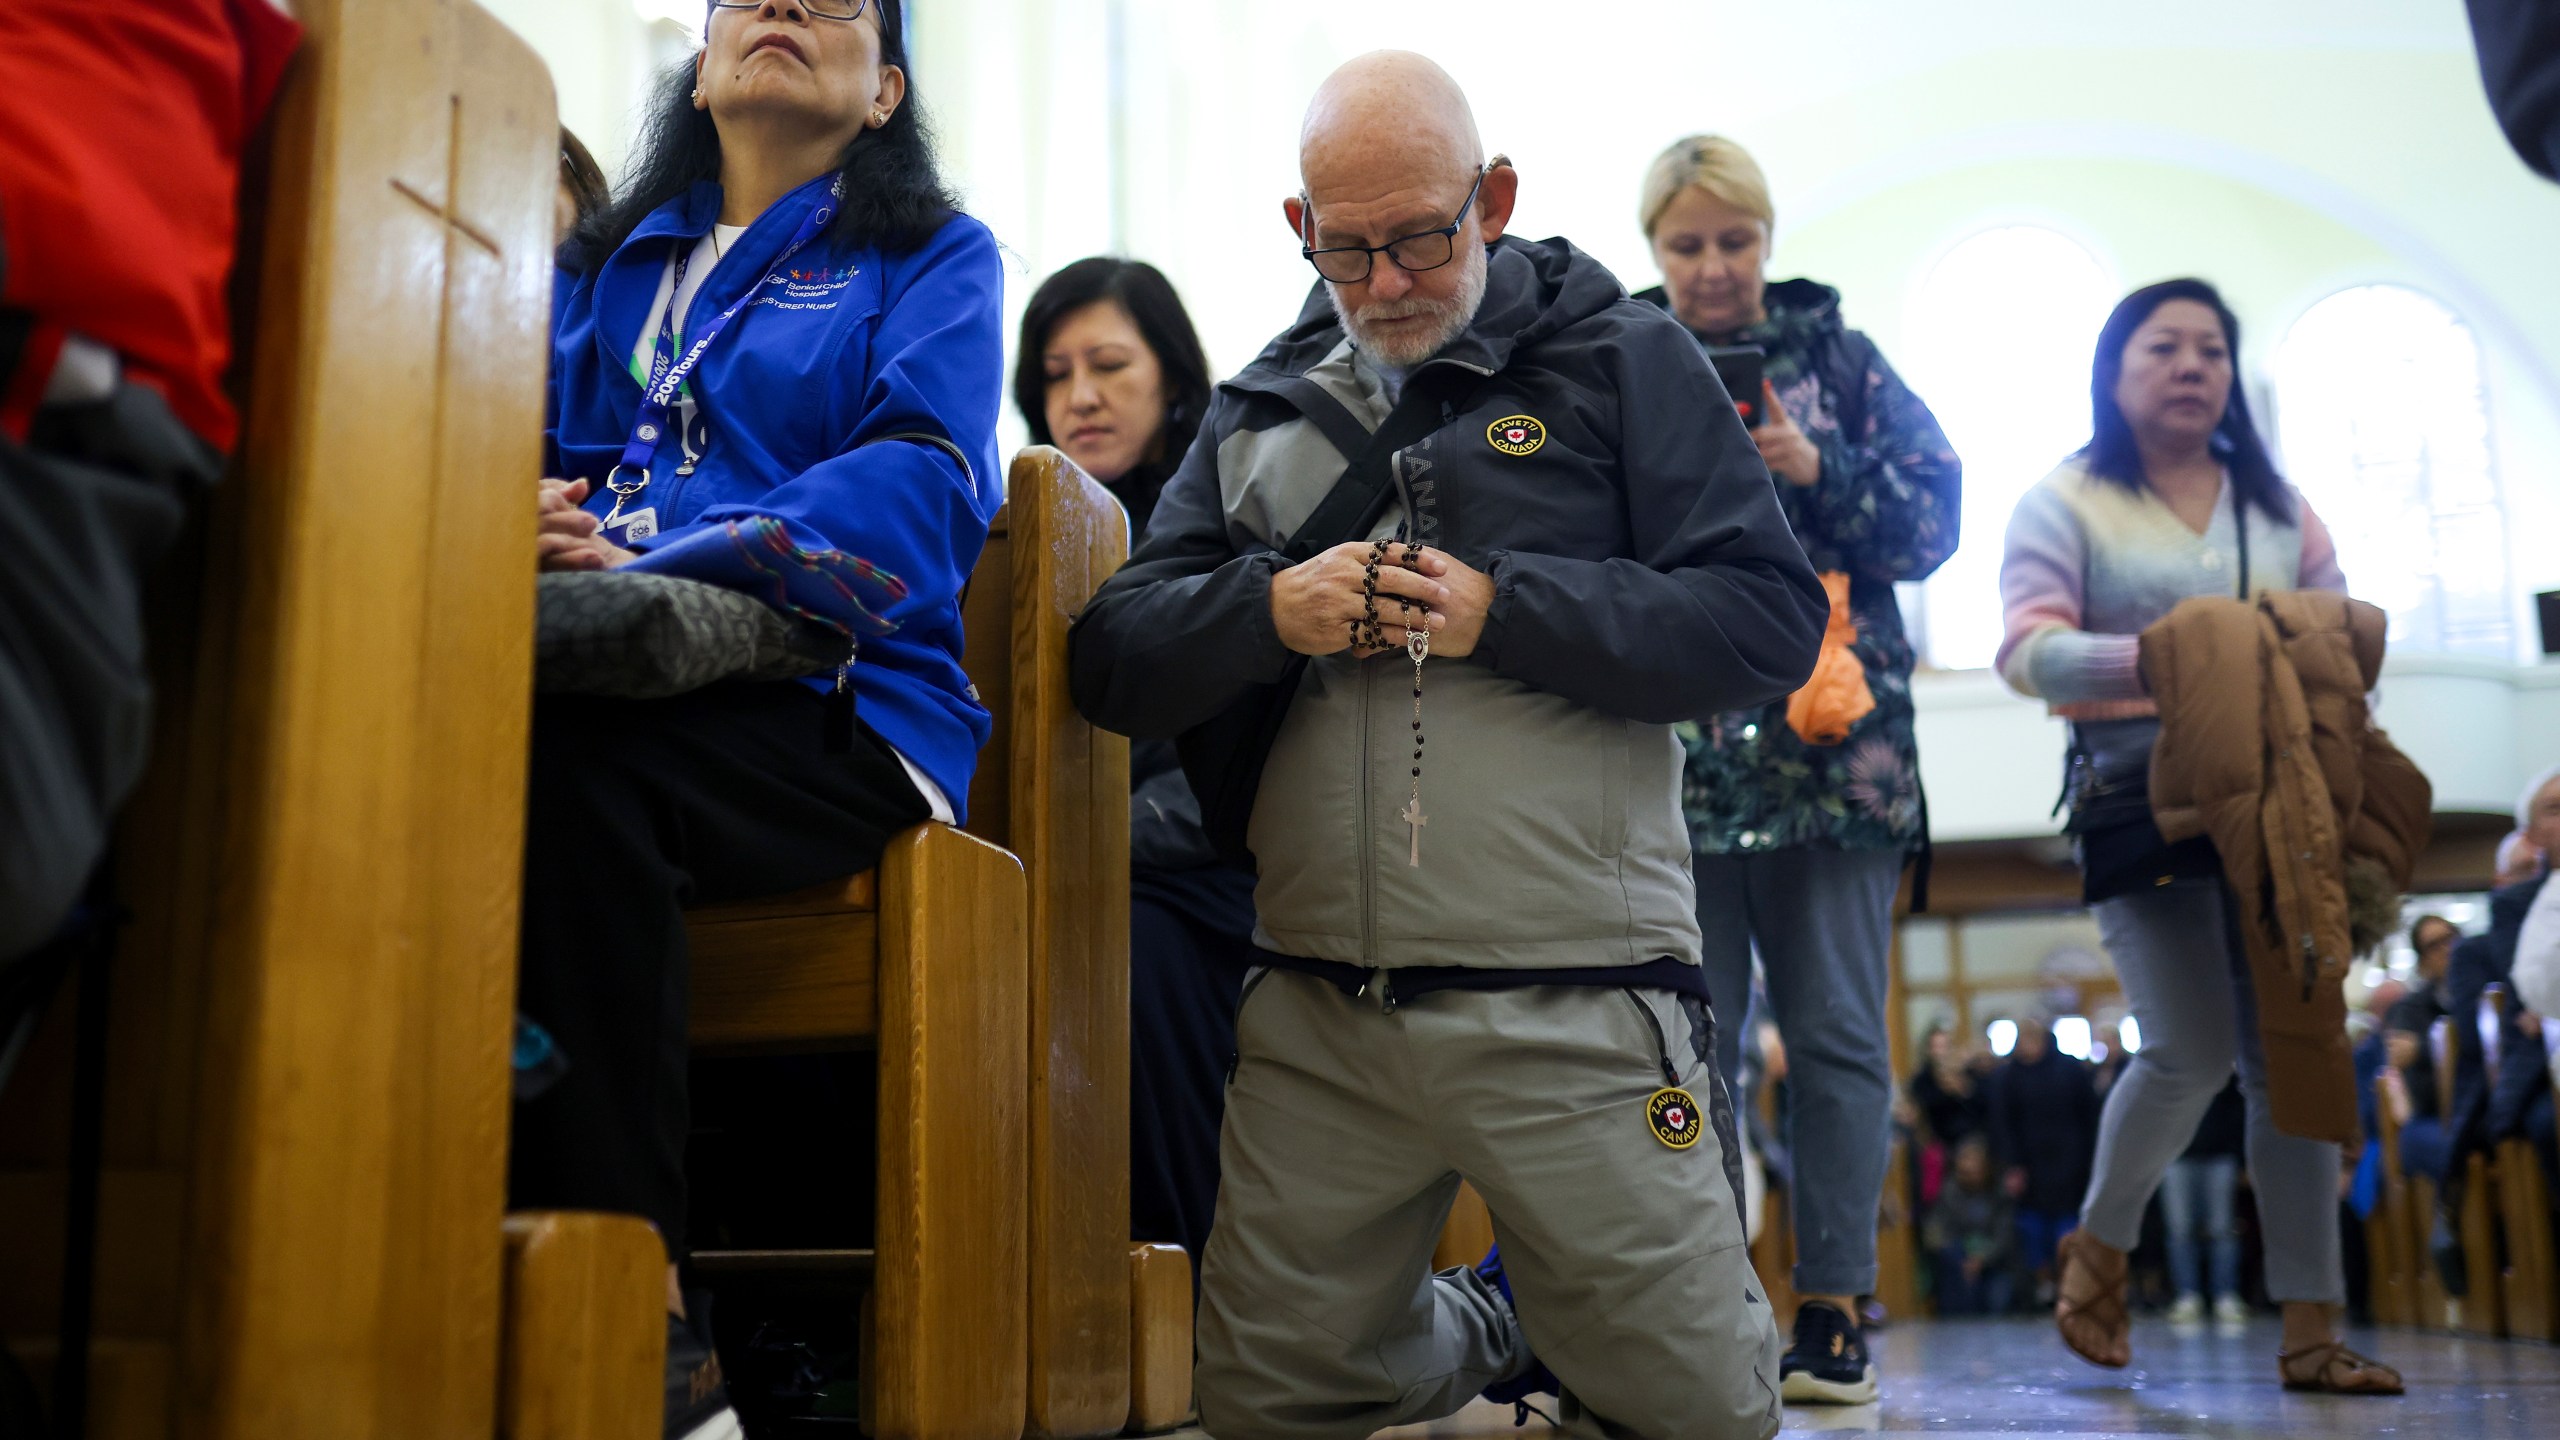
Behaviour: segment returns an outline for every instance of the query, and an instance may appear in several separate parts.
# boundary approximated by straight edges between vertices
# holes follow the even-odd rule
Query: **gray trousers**
[[[1729,1088],[1737,1087],[1755,941],[1764,966],[1768,1006],[1787,1047],[1788,1077],[1784,1135],[1797,1180],[1788,1193],[1798,1254],[1792,1281],[1799,1293],[1865,1295],[1876,1289],[1879,1204],[1890,1152],[1890,1115],[1894,1088],[1886,1015],[1891,913],[1905,855],[1893,850],[1830,850],[1796,847],[1761,853],[1699,857],[1695,868],[1704,974],[1721,1020],[1717,1060]]]
[[[1777,1334],[1744,1246],[1732,1118],[1705,1061],[1712,1027],[1666,993],[1549,987],[1427,994],[1387,1010],[1376,986],[1359,999],[1309,975],[1265,970],[1248,983],[1238,1020],[1239,1063],[1227,1097],[1218,1212],[1203,1264],[1196,1386],[1203,1429],[1217,1440],[1346,1440],[1455,1413],[1488,1384],[1524,1373],[1533,1356],[1560,1377],[1562,1433],[1570,1436],[1764,1440],[1779,1428]],[[1431,1275],[1428,1262],[1462,1176],[1487,1200],[1518,1313],[1469,1268]],[[1664,1055],[1711,1118],[1694,1145],[1676,1151],[1657,1139],[1647,1120],[1648,1099],[1665,1086]]]
[[[2141,1046],[2107,1097],[2081,1223],[2098,1239],[2121,1251],[2136,1248],[2147,1204],[2168,1168],[2187,1148],[2204,1113],[2237,1065],[2246,1111],[2246,1160],[2264,1238],[2266,1282],[2276,1302],[2341,1303],[2345,1298],[2338,1211],[2339,1147],[2280,1133],[2270,1119],[2252,986],[2221,882],[2193,881],[2132,893],[2094,906],[2102,935],[2140,1029]]]
[[[0,967],[45,943],[63,924],[104,851],[114,813],[141,776],[150,736],[150,687],[143,648],[143,578],[180,531],[188,501],[218,474],[219,457],[179,423],[156,392],[129,382],[106,402],[38,411],[30,445],[0,437]]]

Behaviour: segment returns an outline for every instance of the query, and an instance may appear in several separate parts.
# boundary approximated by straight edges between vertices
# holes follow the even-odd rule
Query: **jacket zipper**
[[[1374,678],[1365,660],[1352,659],[1359,680],[1360,776],[1359,834],[1360,876],[1361,939],[1364,968],[1377,969],[1375,899],[1375,841],[1371,791],[1375,781],[1371,741],[1371,702]]]
[[[1677,1069],[1669,1051],[1667,1034],[1659,1018],[1633,989],[1620,991],[1641,1014],[1654,1037],[1666,1086],[1677,1088],[1680,1083]]]

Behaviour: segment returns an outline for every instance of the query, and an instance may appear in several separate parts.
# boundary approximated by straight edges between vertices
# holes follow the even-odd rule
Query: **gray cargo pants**
[[[1216,1440],[1346,1440],[1456,1412],[1488,1384],[1524,1372],[1533,1355],[1561,1379],[1563,1434],[1667,1440],[1763,1440],[1779,1428],[1777,1331],[1746,1254],[1731,1113],[1709,1063],[1713,1027],[1666,992],[1548,987],[1430,993],[1388,1010],[1376,985],[1360,999],[1310,975],[1266,970],[1247,985],[1222,1142],[1222,1188],[1204,1266],[1196,1380],[1203,1429]],[[1462,1176],[1486,1198],[1518,1311],[1469,1269],[1429,1275],[1429,1258]],[[1647,1122],[1647,1101],[1665,1085],[1665,1057],[1713,1120],[1687,1150],[1664,1145]]]

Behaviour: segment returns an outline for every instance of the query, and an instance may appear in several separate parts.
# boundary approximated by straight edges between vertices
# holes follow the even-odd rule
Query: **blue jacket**
[[[991,232],[968,216],[954,216],[918,251],[897,255],[823,235],[770,274],[801,220],[829,193],[824,176],[775,203],[736,240],[704,282],[686,317],[697,326],[756,285],[765,291],[737,315],[688,380],[708,442],[694,475],[675,476],[683,445],[660,444],[641,503],[656,508],[659,533],[631,547],[644,552],[632,567],[739,588],[849,631],[861,647],[851,675],[862,719],[936,782],[960,812],[991,721],[963,672],[960,596],[1003,495],[993,442],[1003,380],[1001,261]],[[603,484],[629,439],[642,388],[630,364],[671,252],[691,249],[719,215],[720,187],[705,181],[652,213],[595,273],[559,275],[546,447],[547,474],[592,482],[588,509],[601,517],[613,503]]]

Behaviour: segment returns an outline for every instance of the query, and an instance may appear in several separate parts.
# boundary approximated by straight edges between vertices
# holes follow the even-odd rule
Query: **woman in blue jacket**
[[[712,0],[695,64],[671,74],[620,197],[565,246],[557,294],[539,560],[544,569],[634,568],[735,586],[841,629],[859,642],[849,670],[803,683],[726,684],[655,702],[543,696],[534,725],[519,1008],[556,1041],[566,1068],[517,1109],[511,1183],[515,1204],[638,1213],[654,1221],[674,1254],[683,1245],[688,972],[681,915],[684,906],[790,891],[874,867],[891,836],[929,818],[958,821],[989,720],[961,670],[960,595],[1001,495],[992,439],[1002,385],[1001,269],[990,232],[955,209],[914,104],[898,0]],[[681,1322],[671,1273],[668,1437],[735,1433],[700,1337]],[[839,688],[858,704],[847,735]]]

